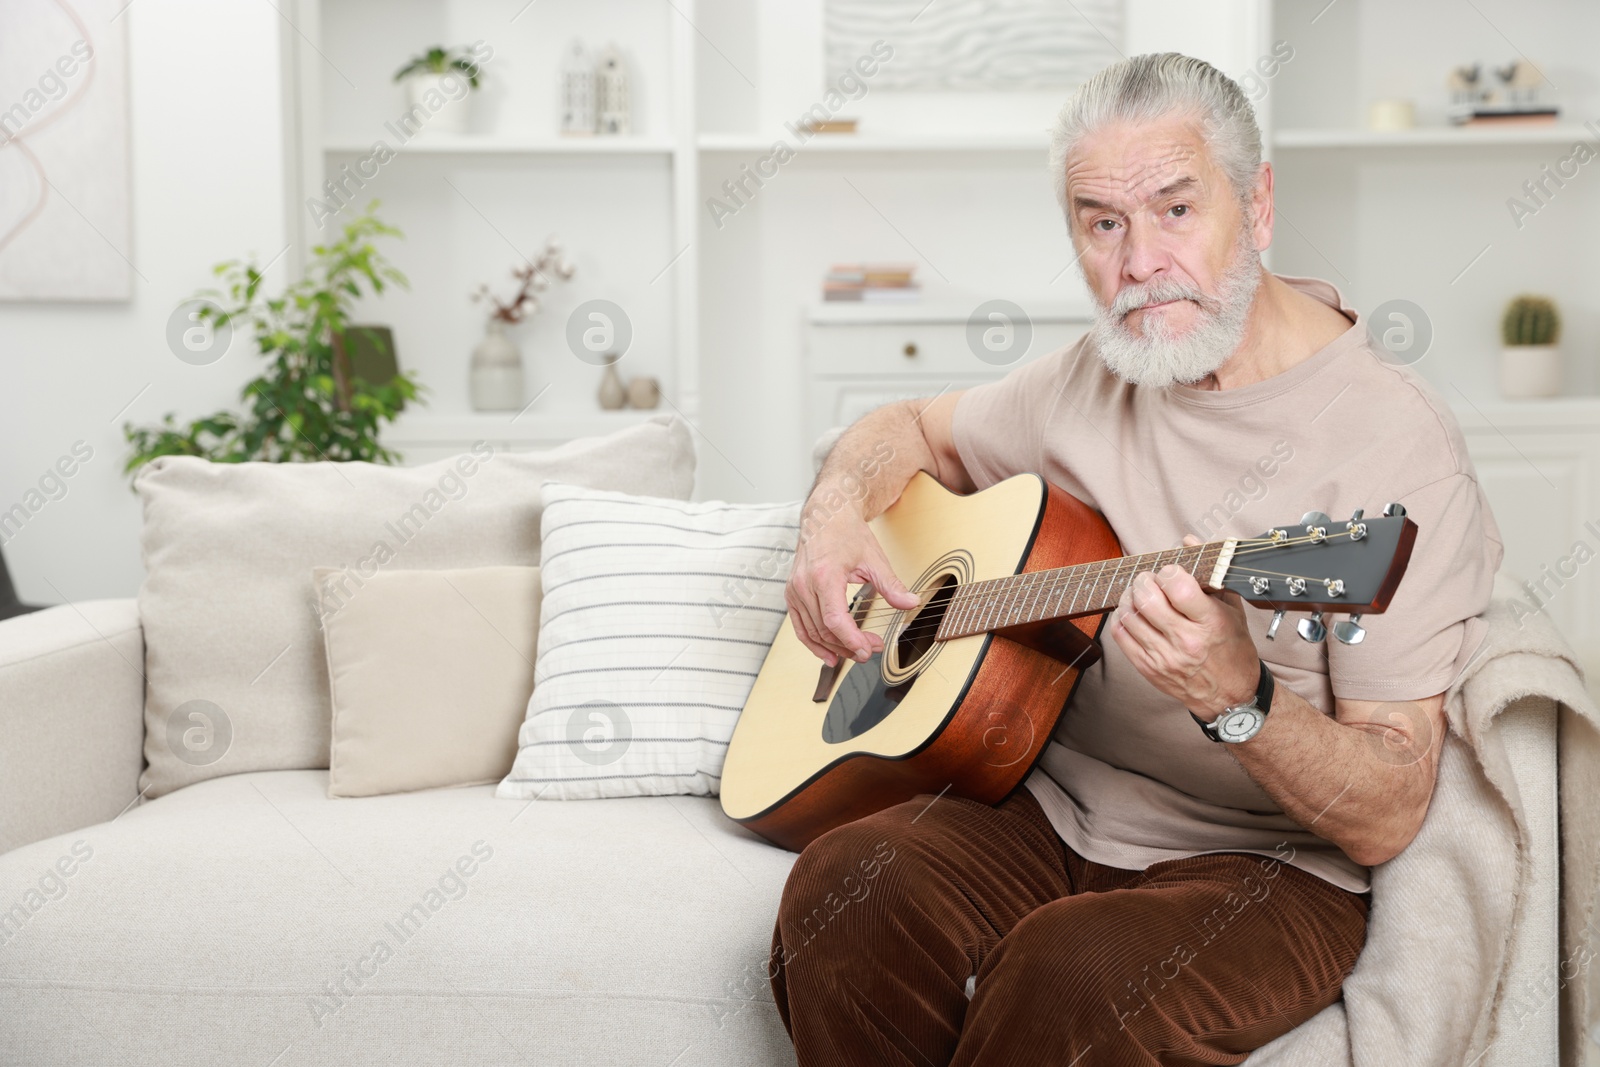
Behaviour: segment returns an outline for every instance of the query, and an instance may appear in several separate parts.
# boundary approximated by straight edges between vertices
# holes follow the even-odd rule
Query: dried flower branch
[[[503,302],[491,294],[488,284],[481,284],[471,297],[474,302],[486,302],[492,305],[491,317],[509,324],[519,323],[540,309],[539,293],[549,288],[551,276],[564,282],[573,276],[576,268],[565,257],[563,248],[556,236],[552,235],[537,259],[511,271],[511,276],[521,284],[510,301]]]

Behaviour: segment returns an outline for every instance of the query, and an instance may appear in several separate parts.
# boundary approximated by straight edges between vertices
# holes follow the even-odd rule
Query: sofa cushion
[[[326,768],[329,760],[330,711],[327,672],[310,575],[316,565],[346,569],[358,579],[385,569],[434,569],[539,564],[540,483],[547,478],[686,500],[693,487],[694,451],[684,420],[664,413],[602,438],[581,438],[545,453],[498,452],[483,442],[470,454],[408,469],[359,463],[216,464],[190,457],[162,457],[143,468],[134,482],[144,505],[143,552],[147,575],[138,596],[146,644],[145,796],[154,797],[217,775],[267,769]]]
[[[543,594],[535,682],[514,765],[496,794],[504,798],[562,800],[664,794],[716,794],[732,731],[787,610],[783,598],[798,532],[799,502],[752,504],[678,501],[551,482],[545,486]]]
[[[764,974],[777,903],[794,855],[768,845],[722,815],[714,797],[623,798],[589,805],[495,801],[490,785],[330,801],[324,771],[289,771],[222,776],[132,809],[116,820],[0,855],[0,910],[37,896],[37,909],[0,926],[0,1043],[6,1061],[41,1066],[84,1063],[354,1065],[394,1063],[399,1050],[447,1050],[451,1062],[761,1067],[796,1062]]]
[[[363,796],[445,786],[496,783],[509,771],[533,682],[539,611],[539,567],[502,567],[380,572],[356,587],[344,573],[319,567],[312,572],[323,626],[332,706],[329,796]]]

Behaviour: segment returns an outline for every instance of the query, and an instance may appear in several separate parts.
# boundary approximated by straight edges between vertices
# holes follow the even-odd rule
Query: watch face
[[[1226,712],[1216,720],[1216,732],[1221,741],[1236,743],[1248,740],[1254,736],[1262,726],[1265,717],[1257,708],[1247,707]]]

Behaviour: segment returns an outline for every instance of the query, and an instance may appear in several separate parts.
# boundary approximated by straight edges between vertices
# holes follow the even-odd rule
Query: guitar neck
[[[1176,564],[1194,576],[1203,587],[1220,589],[1237,541],[1230,539],[1158,552],[972,582],[959,586],[950,598],[934,640],[947,640],[1051,619],[1066,619],[1102,613],[1114,607],[1136,575]]]

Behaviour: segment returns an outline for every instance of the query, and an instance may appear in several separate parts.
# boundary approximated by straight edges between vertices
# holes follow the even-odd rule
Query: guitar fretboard
[[[1231,542],[1223,541],[967,583],[957,588],[950,600],[934,639],[947,640],[1048,619],[1066,619],[1104,612],[1114,607],[1135,576],[1174,563],[1189,572],[1204,586],[1210,587],[1212,575],[1225,552],[1231,552]]]

